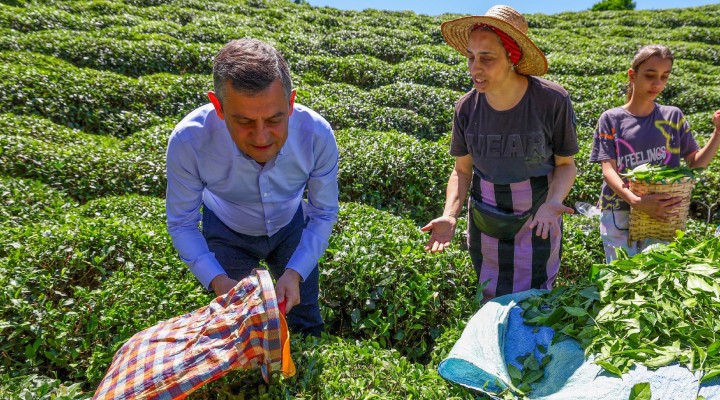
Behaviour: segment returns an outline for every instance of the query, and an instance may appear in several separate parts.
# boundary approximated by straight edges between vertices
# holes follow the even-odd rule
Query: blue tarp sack
[[[636,366],[621,377],[610,374],[592,362],[592,357],[586,360],[584,352],[577,341],[569,339],[551,345],[554,332],[550,327],[536,327],[525,325],[518,303],[528,297],[546,292],[535,289],[499,297],[486,303],[471,319],[448,355],[438,366],[438,373],[447,380],[484,393],[497,400],[504,390],[513,390],[507,364],[511,363],[521,370],[523,365],[516,358],[532,352],[538,360],[545,355],[539,352],[538,345],[544,346],[552,360],[544,367],[544,377],[533,384],[527,399],[567,400],[628,399],[635,384],[649,382],[652,399],[696,400],[701,395],[707,400],[720,400],[720,378],[714,378],[700,385],[701,373],[693,373],[683,366],[676,364],[651,370],[643,366]]]

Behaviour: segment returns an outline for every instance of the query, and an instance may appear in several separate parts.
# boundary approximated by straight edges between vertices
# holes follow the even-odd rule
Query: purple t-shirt
[[[532,177],[544,176],[553,171],[555,164],[553,155],[572,156],[578,152],[575,115],[568,93],[562,86],[544,79],[530,76],[527,91],[518,104],[509,110],[501,111],[494,110],[487,102],[485,95],[473,89],[460,98],[455,107],[450,154],[457,157],[472,154],[474,168],[482,178],[495,184],[506,184],[524,181]]]
[[[652,113],[643,117],[634,116],[621,107],[614,108],[606,111],[601,115],[594,136],[590,162],[600,162],[606,160],[616,160],[619,174],[643,164],[663,164],[673,167],[679,167],[681,159],[699,149],[685,117],[680,109],[676,107],[656,104]],[[616,194],[604,181],[602,187],[599,205],[601,209],[628,210],[630,206]]]

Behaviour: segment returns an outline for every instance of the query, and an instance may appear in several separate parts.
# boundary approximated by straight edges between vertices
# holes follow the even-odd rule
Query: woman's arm
[[[456,157],[455,166],[451,174],[447,184],[445,205],[443,216],[435,219],[430,222],[420,230],[424,231],[432,231],[428,242],[424,249],[433,252],[442,251],[449,246],[455,231],[456,223],[456,218],[460,215],[464,203],[472,180],[473,168],[472,156],[468,154],[460,157]]]
[[[550,186],[547,198],[547,202],[551,202],[562,203],[569,193],[573,185],[577,175],[577,170],[573,156],[565,157],[555,155],[555,168],[553,174],[553,179]]]
[[[445,208],[442,216],[448,216],[457,218],[462,210],[472,180],[473,168],[473,161],[470,155],[460,157],[456,157],[455,166],[449,179],[446,194]]]

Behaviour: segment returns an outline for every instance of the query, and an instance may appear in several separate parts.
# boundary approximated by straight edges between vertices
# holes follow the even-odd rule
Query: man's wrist
[[[288,267],[285,270],[284,274],[287,274],[289,278],[291,278],[299,283],[303,281],[302,276],[299,272],[292,268]]]
[[[214,291],[216,290],[216,286],[220,284],[226,279],[229,279],[228,275],[224,274],[219,274],[212,279],[210,283],[210,288]]]

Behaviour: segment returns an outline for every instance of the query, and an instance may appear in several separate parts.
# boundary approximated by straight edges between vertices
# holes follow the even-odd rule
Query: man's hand
[[[420,229],[424,232],[431,230],[432,231],[428,243],[425,247],[425,250],[432,252],[440,252],[451,245],[451,241],[454,235],[457,221],[453,216],[444,216],[435,219]]]
[[[239,282],[230,278],[224,274],[220,274],[215,277],[211,282],[210,286],[214,291],[217,296],[226,295],[235,285]]]
[[[300,293],[299,288],[301,277],[299,273],[292,269],[286,267],[286,269],[282,276],[277,280],[276,289],[276,294],[278,303],[285,301],[285,305],[286,313],[289,313],[292,307],[300,303]]]
[[[555,230],[559,231],[560,227],[558,223],[558,217],[564,213],[573,214],[575,210],[558,202],[549,201],[544,203],[539,207],[532,220],[529,226],[532,229],[536,227],[536,235],[540,236],[544,239],[548,238],[549,233]]]

